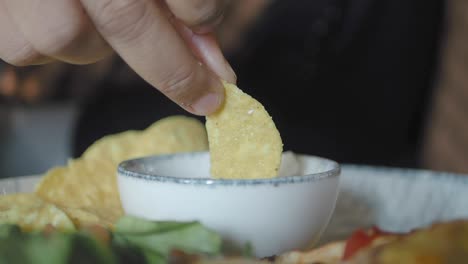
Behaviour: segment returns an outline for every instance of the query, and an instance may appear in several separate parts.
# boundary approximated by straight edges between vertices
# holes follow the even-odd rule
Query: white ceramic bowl
[[[317,241],[328,223],[334,209],[338,194],[340,169],[336,162],[312,156],[285,154],[283,158],[282,174],[288,175],[288,169],[294,176],[254,180],[222,180],[209,178],[209,152],[156,156],[126,161],[120,164],[118,171],[118,181],[121,199],[124,209],[127,214],[153,220],[198,221],[221,234],[224,240],[239,245],[250,243],[256,256],[263,257],[282,253],[289,250],[305,248]]]

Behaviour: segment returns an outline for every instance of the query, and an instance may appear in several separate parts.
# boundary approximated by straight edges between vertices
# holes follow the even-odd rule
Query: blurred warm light
[[[39,100],[41,95],[41,88],[39,80],[37,79],[35,75],[30,75],[32,76],[29,76],[25,79],[21,88],[21,97],[26,101],[30,103],[35,102]]]
[[[15,94],[18,84],[18,79],[16,74],[12,67],[8,67],[4,72],[0,73],[0,95],[2,95],[6,97],[13,97]]]

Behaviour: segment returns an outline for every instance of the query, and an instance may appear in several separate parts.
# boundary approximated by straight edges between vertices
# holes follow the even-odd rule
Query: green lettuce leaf
[[[219,254],[221,250],[221,237],[213,231],[206,228],[198,222],[165,222],[149,221],[129,216],[125,216],[118,221],[115,227],[115,235],[123,237],[130,243],[151,251],[151,252],[158,253],[167,258],[171,250],[176,249],[189,253],[193,253],[213,255]]]
[[[119,220],[109,242],[105,243],[98,240],[90,233],[81,231],[71,232],[53,232],[46,235],[41,232],[24,233],[18,226],[5,224],[0,226],[0,264],[18,263],[23,264],[58,264],[91,263],[118,264],[122,263],[161,264],[167,263],[171,250],[177,249],[191,254],[214,255],[220,254],[221,248],[221,237],[214,232],[204,227],[198,222],[167,222],[149,221],[127,216]]]

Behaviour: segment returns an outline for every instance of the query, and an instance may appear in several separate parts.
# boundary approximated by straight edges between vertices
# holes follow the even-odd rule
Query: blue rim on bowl
[[[155,174],[149,166],[155,167],[158,161],[191,156],[199,154],[205,154],[208,152],[192,152],[190,153],[184,153],[160,155],[151,156],[128,160],[119,164],[118,169],[118,174],[123,176],[150,181],[165,182],[169,182],[178,184],[201,185],[217,186],[234,185],[239,185],[243,186],[248,185],[272,185],[276,186],[284,184],[293,184],[320,180],[326,178],[339,176],[341,171],[340,165],[336,162],[322,157],[308,156],[308,157],[317,159],[328,164],[330,168],[324,171],[297,176],[288,176],[264,179],[222,179],[202,178],[180,177],[161,175]],[[299,153],[295,155],[301,156]]]

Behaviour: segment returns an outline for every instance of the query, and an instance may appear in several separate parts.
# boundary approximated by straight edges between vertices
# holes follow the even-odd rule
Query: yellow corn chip
[[[65,208],[86,209],[97,213],[100,218],[112,222],[116,220],[123,215],[123,211],[120,200],[117,185],[117,179],[115,173],[115,164],[107,160],[91,160],[77,159],[79,160],[70,161],[67,167],[63,167],[52,169],[42,179],[36,188],[36,194],[42,198],[59,206]]]
[[[89,147],[83,154],[81,158],[89,160],[101,160],[106,159],[111,160],[115,164],[128,159],[139,157],[144,155],[139,148],[141,144],[139,144],[141,136],[141,131],[127,131],[120,133],[106,136],[98,140]]]
[[[182,116],[172,116],[160,120],[152,125],[143,132],[141,141],[140,148],[145,150],[145,155],[158,154],[166,154],[183,152],[208,151],[208,141],[205,126],[199,121],[193,118]]]
[[[0,196],[0,224],[17,224],[23,231],[39,231],[48,225],[51,225],[61,231],[70,231],[75,230],[75,226],[65,213],[60,209],[54,205],[47,202],[38,197],[33,194],[16,194],[10,195]]]
[[[114,224],[114,219],[110,219],[109,215],[116,214],[112,212],[108,213],[106,209],[97,213],[92,210],[102,210],[97,208],[76,208],[62,207],[61,209],[63,210],[75,225],[78,228],[82,228],[88,226],[98,225],[100,226],[113,228]],[[103,218],[103,215],[107,216],[107,219]]]
[[[196,119],[183,116],[172,116],[159,120],[143,131],[129,131],[103,137],[87,149],[82,156],[83,159],[94,160],[109,159],[116,165],[125,160],[159,154],[168,154],[182,152],[190,152],[208,150],[208,144],[206,130],[203,124]]]
[[[77,226],[96,224],[104,225],[111,227],[116,220],[123,215],[123,211],[119,195],[116,176],[118,164],[124,160],[157,154],[168,154],[180,152],[189,152],[207,150],[208,146],[206,131],[202,123],[196,119],[180,116],[173,116],[159,121],[143,131],[130,131],[104,137],[96,142],[86,150],[80,159],[70,161],[68,166],[56,168],[49,171],[36,187],[36,194],[46,200],[56,204],[66,212]]]
[[[283,146],[280,135],[272,119],[261,104],[250,96],[244,93],[233,84],[224,83],[225,87],[225,102],[221,109],[217,112],[207,117],[206,128],[207,128],[211,162],[211,176],[217,178],[235,178],[240,179],[247,178],[252,179],[265,178],[269,178],[277,176],[281,161],[282,148]]]

